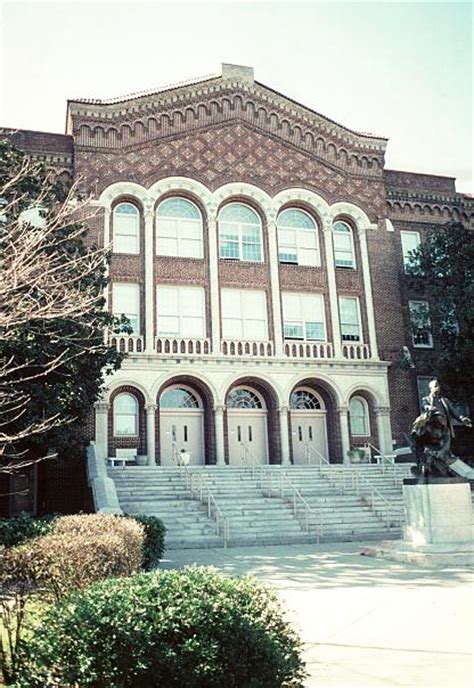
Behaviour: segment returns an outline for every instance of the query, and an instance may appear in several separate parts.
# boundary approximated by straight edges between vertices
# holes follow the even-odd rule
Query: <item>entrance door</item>
[[[190,458],[189,465],[201,465],[204,463],[203,418],[203,414],[200,410],[196,412],[184,411],[179,412],[161,411],[160,416],[160,433],[161,465],[167,466],[172,465],[176,465],[176,454],[181,452],[183,449],[190,454]]]
[[[260,464],[264,464],[268,463],[267,439],[267,415],[265,411],[255,411],[251,410],[247,411],[228,410],[228,427],[229,461],[230,465],[249,466],[253,463]]]
[[[313,464],[318,463],[321,454],[326,460],[328,457],[326,427],[326,414],[304,411],[300,412],[296,411],[292,411],[291,418],[293,457],[294,464],[301,465]]]

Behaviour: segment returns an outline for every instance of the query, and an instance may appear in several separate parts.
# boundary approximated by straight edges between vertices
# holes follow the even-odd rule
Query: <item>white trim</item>
[[[182,411],[186,412],[193,411],[197,411],[202,412],[204,408],[203,402],[201,396],[197,390],[190,385],[178,383],[176,383],[163,389],[158,400],[157,401],[157,405],[159,409],[159,413],[171,411],[175,412],[178,411]],[[161,408],[161,398],[164,394],[176,389],[183,389],[190,393],[194,397],[195,397],[198,403],[198,408],[192,407],[188,408],[184,407],[169,407]]]
[[[333,220],[332,226],[333,236],[337,236],[338,234],[337,230],[335,230],[335,225],[340,224],[347,228],[349,234],[351,246],[352,265],[338,265],[336,262],[336,250],[334,238],[333,241],[333,255],[334,265],[336,269],[338,268],[346,270],[357,270],[357,264],[355,248],[354,235],[354,231],[350,224],[344,220],[340,219]],[[347,233],[341,233],[341,236],[347,236]]]
[[[361,315],[360,300],[359,296],[355,296],[349,295],[339,294],[338,298],[339,314],[340,319],[341,317],[341,299],[348,299],[355,300],[357,304],[358,319],[358,323],[360,336],[358,340],[352,340],[342,339],[342,318],[340,324],[340,330],[339,337],[341,342],[346,343],[351,343],[363,344],[364,342],[363,329]]]
[[[351,436],[356,437],[367,437],[371,435],[370,419],[369,406],[367,400],[363,397],[359,395],[353,395],[349,400],[349,424]],[[367,432],[363,433],[357,433],[353,431],[351,413],[351,403],[355,401],[362,403],[364,414],[364,418],[366,426]]]

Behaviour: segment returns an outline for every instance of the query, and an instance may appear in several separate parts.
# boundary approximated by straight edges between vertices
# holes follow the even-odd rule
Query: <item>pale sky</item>
[[[66,99],[78,97],[115,97],[221,71],[221,62],[254,66],[256,79],[349,128],[388,137],[387,168],[456,176],[457,190],[472,193],[472,81],[472,6],[470,2],[155,2],[65,2],[57,3],[33,2],[2,2],[2,76],[0,126],[64,133]]]

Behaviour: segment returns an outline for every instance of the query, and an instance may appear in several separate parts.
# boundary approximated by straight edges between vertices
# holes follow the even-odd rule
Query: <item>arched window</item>
[[[261,224],[260,219],[256,212],[246,205],[239,203],[230,203],[222,208],[219,214],[219,258],[247,261],[263,262]]]
[[[139,233],[140,215],[137,207],[131,203],[125,202],[117,205],[114,210],[113,215],[113,251],[116,253],[138,254],[140,252],[139,243]]]
[[[264,408],[261,398],[252,390],[247,388],[234,388],[227,396],[227,408],[237,409],[260,409]]]
[[[321,401],[315,393],[309,390],[303,389],[296,390],[291,394],[290,401],[290,409],[295,410],[321,410],[322,408]]]
[[[172,197],[162,202],[158,207],[156,221],[157,231],[156,254],[163,256],[174,256],[192,258],[203,258],[202,215],[196,206],[187,199],[180,197]]]
[[[297,208],[289,208],[280,213],[277,220],[278,232],[278,242],[279,262],[313,266],[320,266],[320,261],[317,225],[313,218],[307,213]]]
[[[193,409],[200,408],[199,402],[196,396],[188,389],[181,387],[175,387],[164,391],[160,399],[160,408],[178,409]]]
[[[334,222],[333,229],[334,257],[336,267],[355,268],[354,248],[352,231],[348,224],[341,221]]]
[[[114,432],[114,436],[138,436],[138,401],[134,395],[127,393],[121,393],[115,398],[113,406]]]
[[[370,435],[368,406],[366,400],[360,397],[354,397],[350,400],[349,407],[350,422],[351,436],[362,436],[366,437]]]

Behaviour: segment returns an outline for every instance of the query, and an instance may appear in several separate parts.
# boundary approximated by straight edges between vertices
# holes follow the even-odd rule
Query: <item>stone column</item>
[[[337,408],[337,411],[339,415],[339,420],[341,436],[342,454],[343,463],[350,463],[350,460],[346,453],[350,450],[350,438],[348,416],[348,407],[344,405]]]
[[[154,287],[154,262],[153,229],[153,205],[150,201],[145,204],[145,243],[145,255],[144,259],[145,269],[145,353],[149,354],[153,354],[155,349],[154,342],[154,304],[155,300]]]
[[[332,335],[334,354],[335,358],[342,358],[342,352],[340,326],[338,297],[337,292],[333,245],[332,222],[331,218],[327,217],[324,219],[323,232],[328,281],[329,302],[332,324]]]
[[[372,359],[379,359],[378,353],[373,302],[371,281],[370,268],[368,256],[367,241],[367,229],[362,227],[358,229],[359,242],[361,255],[363,283],[364,283],[365,302],[367,317],[369,342],[370,348],[370,354]]]
[[[214,407],[215,431],[216,455],[216,465],[222,466],[225,465],[225,456],[224,433],[224,406],[219,405]]]
[[[110,208],[104,208],[104,235],[103,239],[104,243],[104,248],[107,248],[109,245],[111,240],[110,235],[110,221],[111,213]],[[109,290],[112,286],[108,283],[104,288],[103,292],[104,302],[104,311],[110,311],[110,305]],[[104,328],[104,342],[108,345],[109,335],[109,328]],[[107,278],[109,277],[109,265],[106,263],[104,277]]]
[[[109,402],[99,401],[94,404],[95,408],[95,437],[96,451],[98,459],[105,460],[108,456],[108,413],[110,406]]]
[[[210,306],[211,314],[212,343],[211,348],[213,354],[219,354],[221,350],[220,327],[220,309],[219,288],[218,265],[217,219],[216,208],[213,207],[209,209],[208,222],[209,265]]]
[[[289,411],[288,406],[284,405],[279,408],[280,427],[281,445],[281,461],[282,465],[290,465],[290,451],[289,438],[288,419],[288,415]]]
[[[269,253],[268,260],[270,271],[271,294],[275,352],[275,356],[279,357],[283,357],[283,333],[281,309],[281,302],[279,276],[279,265],[277,239],[277,229],[276,220],[273,216],[268,222],[268,245]]]
[[[391,426],[390,417],[390,407],[380,407],[375,408],[378,438],[378,446],[383,454],[391,454],[393,451]]]
[[[155,415],[157,407],[155,403],[151,402],[146,404],[145,408],[146,410],[146,428],[147,446],[148,466],[154,467],[156,464],[156,454],[155,431]]]

